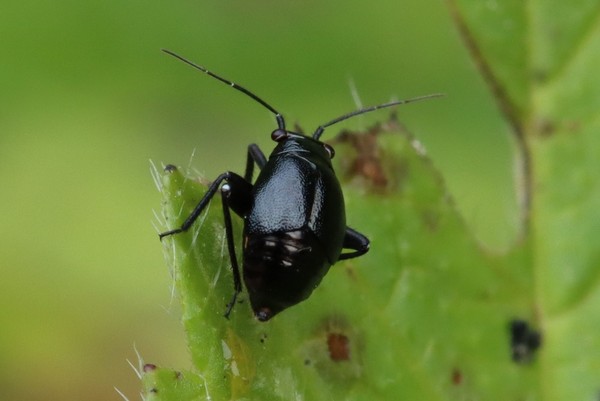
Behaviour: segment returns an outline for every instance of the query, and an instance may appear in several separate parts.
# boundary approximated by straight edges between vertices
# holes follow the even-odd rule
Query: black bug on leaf
[[[214,180],[203,197],[181,226],[160,234],[160,238],[187,231],[219,190],[221,194],[226,237],[233,274],[234,293],[224,315],[228,317],[242,288],[242,279],[245,284],[255,316],[259,321],[267,321],[279,312],[308,298],[334,263],[363,255],[369,250],[369,240],[362,234],[347,226],[343,194],[331,163],[335,153],[332,147],[319,140],[327,127],[357,115],[384,108],[438,96],[434,95],[387,103],[354,111],[334,119],[318,127],[311,137],[288,130],[282,115],[271,106],[250,91],[168,50],[163,51],[243,93],[275,114],[277,128],[270,134],[276,145],[268,159],[255,143],[248,146],[246,169],[243,177],[231,171],[224,172]],[[231,211],[243,218],[244,226],[242,237],[243,256],[241,274],[236,256]],[[260,170],[256,181],[252,183],[255,163]]]
[[[526,363],[531,361],[536,351],[541,345],[542,341],[542,337],[540,332],[531,328],[525,320],[515,319],[510,322],[510,330],[511,340],[510,340],[512,356],[513,361],[517,363]]]

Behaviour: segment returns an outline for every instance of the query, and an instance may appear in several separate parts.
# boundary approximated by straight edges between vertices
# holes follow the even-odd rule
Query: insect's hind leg
[[[264,154],[259,147],[255,144],[250,144],[248,147],[246,168],[244,177],[247,182],[251,183],[254,169],[255,162],[261,171],[266,164],[267,160]]]
[[[362,255],[368,252],[370,244],[370,242],[368,238],[359,232],[347,226],[343,242],[343,248],[355,250],[353,252],[343,253],[339,256],[338,260],[343,260],[357,257]]]

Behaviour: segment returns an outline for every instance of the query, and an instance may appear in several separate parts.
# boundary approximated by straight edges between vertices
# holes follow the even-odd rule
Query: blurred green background
[[[134,345],[147,362],[182,368],[190,367],[179,322],[178,306],[153,223],[161,201],[150,175],[150,161],[190,166],[209,179],[227,169],[242,172],[247,144],[255,141],[268,151],[274,121],[269,112],[232,90],[159,52],[162,46],[175,51],[253,90],[285,115],[290,126],[297,121],[307,130],[355,108],[349,83],[352,79],[364,105],[443,91],[447,97],[399,108],[400,119],[416,134],[443,175],[465,219],[482,242],[496,251],[507,247],[516,232],[511,139],[484,84],[471,63],[442,1],[265,1],[201,1],[169,2],[60,0],[55,2],[24,1],[4,4],[0,16],[0,166],[2,219],[0,301],[0,400],[119,400],[115,386],[132,400],[139,399],[139,382],[126,360],[138,365]],[[325,140],[344,127],[360,129],[389,116],[385,111],[357,118],[326,131]]]

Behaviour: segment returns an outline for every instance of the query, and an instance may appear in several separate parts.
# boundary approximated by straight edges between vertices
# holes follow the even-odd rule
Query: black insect
[[[533,329],[529,325],[525,320],[515,319],[510,322],[510,332],[511,340],[510,338],[512,357],[513,361],[517,363],[526,363],[531,361],[535,353],[542,343],[542,337],[540,332]]]
[[[283,116],[271,106],[248,90],[209,71],[205,68],[167,50],[163,51],[245,94],[275,114],[278,127],[270,136],[277,144],[268,159],[255,143],[248,146],[246,170],[244,176],[228,171],[218,176],[181,227],[160,234],[160,238],[188,230],[205,208],[217,191],[221,192],[227,243],[233,272],[234,293],[224,315],[228,317],[243,286],[235,251],[230,209],[243,218],[243,278],[256,319],[265,322],[279,312],[308,298],[334,263],[365,254],[369,249],[369,240],[362,234],[346,226],[346,218],[342,190],[331,163],[334,153],[333,148],[319,140],[325,128],[359,114],[435,96],[431,95],[407,100],[396,101],[358,110],[336,118],[318,127],[311,137],[287,130]],[[256,182],[252,184],[254,164],[260,169]]]

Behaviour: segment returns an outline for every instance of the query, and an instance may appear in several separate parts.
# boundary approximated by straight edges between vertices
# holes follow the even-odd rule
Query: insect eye
[[[323,144],[324,147],[328,154],[330,159],[333,159],[335,155],[335,153],[334,148],[327,144]]]
[[[277,129],[272,132],[271,137],[273,141],[279,142],[285,138],[287,138],[288,135],[286,131],[282,129]]]

